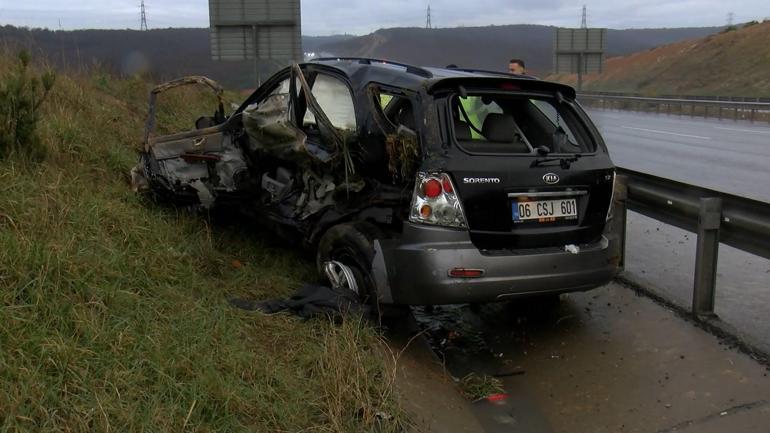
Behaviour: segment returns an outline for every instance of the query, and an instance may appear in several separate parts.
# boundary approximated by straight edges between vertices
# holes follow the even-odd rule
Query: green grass
[[[212,227],[205,220],[184,211],[158,207],[131,193],[126,179],[141,139],[148,85],[140,80],[118,80],[102,73],[86,77],[60,76],[45,106],[39,133],[49,155],[44,163],[31,162],[20,156],[0,161],[0,432],[98,432],[119,431],[180,432],[184,431],[331,432],[398,431],[404,419],[392,393],[392,372],[384,361],[379,335],[370,327],[351,319],[339,326],[322,319],[304,322],[288,316],[269,316],[233,309],[225,300],[231,296],[266,298],[286,295],[301,282],[318,279],[311,263],[295,252],[263,241],[258,232],[237,227]],[[380,420],[379,411],[396,416],[388,421]],[[8,72],[0,65],[0,79]]]

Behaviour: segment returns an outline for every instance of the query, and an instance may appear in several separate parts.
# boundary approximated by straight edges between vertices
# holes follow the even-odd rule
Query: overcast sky
[[[616,28],[711,26],[726,25],[729,12],[734,13],[734,22],[741,22],[770,18],[770,0],[582,0],[578,1],[556,0],[432,0],[431,4],[433,27],[443,27],[514,24],[527,23],[575,27],[579,26],[582,4],[588,4],[588,26]],[[0,24],[57,29],[69,29],[92,28],[139,28],[139,0],[0,0]],[[323,35],[344,33],[363,34],[385,27],[425,26],[427,0],[306,0],[302,2],[303,35]],[[149,28],[182,27],[208,27],[208,0],[145,0]]]

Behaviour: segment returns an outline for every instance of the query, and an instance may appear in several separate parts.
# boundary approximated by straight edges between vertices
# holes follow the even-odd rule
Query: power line
[[[147,22],[146,20],[146,16],[145,5],[144,0],[142,0],[140,6],[141,17],[140,30],[144,31],[148,30]]]
[[[581,24],[580,28],[587,28],[587,10],[586,5],[583,5],[582,10],[582,15]]]
[[[431,11],[430,4],[428,4],[427,8],[426,25],[426,29],[432,29],[431,16]]]

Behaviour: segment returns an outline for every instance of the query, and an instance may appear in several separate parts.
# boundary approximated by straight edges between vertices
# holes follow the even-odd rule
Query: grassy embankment
[[[314,431],[353,432],[394,430],[401,421],[376,331],[352,321],[337,326],[322,320],[303,322],[287,316],[265,316],[231,308],[226,302],[227,296],[274,297],[286,294],[303,281],[317,279],[311,263],[292,251],[266,243],[253,231],[209,226],[202,218],[146,203],[129,190],[126,174],[134,163],[143,125],[148,84],[140,80],[119,80],[97,72],[88,76],[59,76],[43,108],[39,137],[48,157],[41,163],[17,153],[0,161],[0,431],[71,432],[143,431],[164,432],[201,431]],[[163,117],[188,126],[199,113],[199,99],[182,92],[172,97]],[[0,53],[0,81],[13,74],[13,57]],[[394,415],[394,419],[380,422],[377,411]],[[189,115],[180,120],[167,114],[182,111]]]

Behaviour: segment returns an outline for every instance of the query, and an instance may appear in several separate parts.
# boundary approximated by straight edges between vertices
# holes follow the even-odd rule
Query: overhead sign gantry
[[[582,79],[584,74],[599,73],[603,72],[603,63],[606,44],[606,28],[556,28],[553,45],[554,56],[553,65],[553,72],[557,74],[561,73],[578,74],[578,90],[582,90]]]
[[[209,0],[210,24],[210,38],[212,59],[218,61],[254,61],[256,71],[258,61],[267,60],[285,63],[302,60],[300,0]]]

